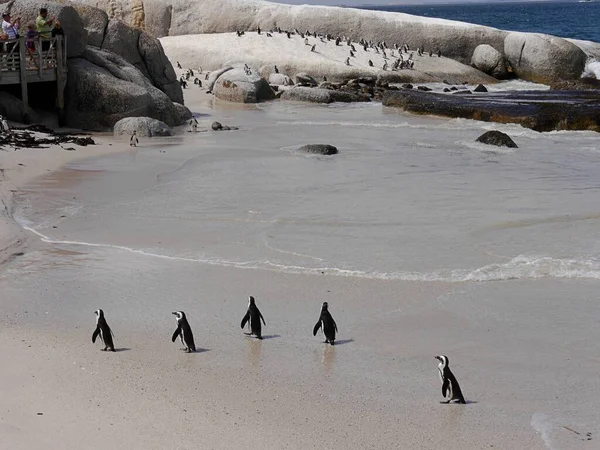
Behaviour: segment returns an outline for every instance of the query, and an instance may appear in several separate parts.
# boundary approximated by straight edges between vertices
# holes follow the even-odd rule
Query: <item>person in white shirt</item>
[[[12,21],[9,13],[3,13],[2,18],[2,32],[6,35],[8,40],[17,39],[19,36],[18,32],[20,25],[21,18],[18,17]],[[15,42],[8,42],[6,45],[6,49],[7,53],[11,53],[10,52],[16,44]]]

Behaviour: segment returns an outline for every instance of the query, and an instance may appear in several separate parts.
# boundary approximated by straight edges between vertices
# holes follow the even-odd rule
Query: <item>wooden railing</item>
[[[62,36],[47,39],[39,37],[28,39],[24,37],[17,39],[0,41],[0,72],[20,71],[23,66],[26,72],[31,72],[38,71],[41,78],[45,71],[55,71],[57,68],[63,70],[66,66],[66,39]]]

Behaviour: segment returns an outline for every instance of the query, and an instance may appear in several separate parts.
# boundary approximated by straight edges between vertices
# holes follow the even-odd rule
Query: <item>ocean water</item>
[[[25,225],[51,240],[120,248],[155,256],[237,267],[250,267],[294,273],[310,273],[382,279],[461,282],[540,278],[600,278],[600,243],[597,232],[600,215],[598,201],[600,163],[597,133],[588,132],[555,132],[542,134],[516,126],[410,116],[375,104],[317,107],[285,103],[268,103],[252,111],[230,111],[229,123],[243,125],[239,132],[200,135],[198,146],[176,137],[162,154],[158,149],[76,164],[70,168],[87,174],[78,185],[76,198],[50,186],[31,192],[17,213]],[[518,149],[489,147],[474,141],[480,134],[489,129],[505,130],[517,141]],[[303,155],[296,147],[310,141],[335,144],[341,154],[328,157]],[[60,235],[51,227],[59,224]]]
[[[600,42],[600,1],[584,2],[572,1],[570,2],[531,2],[521,3],[517,2],[495,3],[465,4],[412,5],[397,5],[367,6],[363,8],[386,11],[399,12],[428,17],[434,17],[477,24],[514,31],[546,33],[562,37]]]

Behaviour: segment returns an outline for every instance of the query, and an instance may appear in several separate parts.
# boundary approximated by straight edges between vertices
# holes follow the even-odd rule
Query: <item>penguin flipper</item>
[[[442,393],[444,398],[446,398],[449,390],[450,384],[450,380],[449,382],[448,378],[445,378],[442,385]]]
[[[176,342],[175,341],[179,335],[180,337],[181,332],[181,328],[179,325],[173,334],[172,338],[172,342]]]
[[[93,333],[92,338],[92,343],[95,343],[96,338],[97,338],[100,333],[100,329],[98,326]]]
[[[241,322],[241,328],[243,329],[248,321],[250,317],[250,314],[249,309],[243,318]]]
[[[322,322],[323,321],[319,320],[314,327],[313,332],[313,336],[317,336],[316,335],[318,331],[321,327]]]
[[[261,313],[260,312],[259,310],[259,314],[260,318],[265,326],[266,326],[266,323]]]
[[[337,324],[336,323],[334,319],[332,317],[332,321],[336,332],[338,332]]]

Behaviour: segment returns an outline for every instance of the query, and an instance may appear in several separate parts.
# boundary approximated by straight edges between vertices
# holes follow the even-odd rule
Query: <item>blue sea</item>
[[[474,4],[403,5],[365,6],[361,8],[368,9],[406,13],[419,16],[443,18],[488,26],[512,31],[535,32],[545,33],[563,37],[595,41],[600,43],[600,0],[589,2],[535,2],[521,3],[515,2]]]

